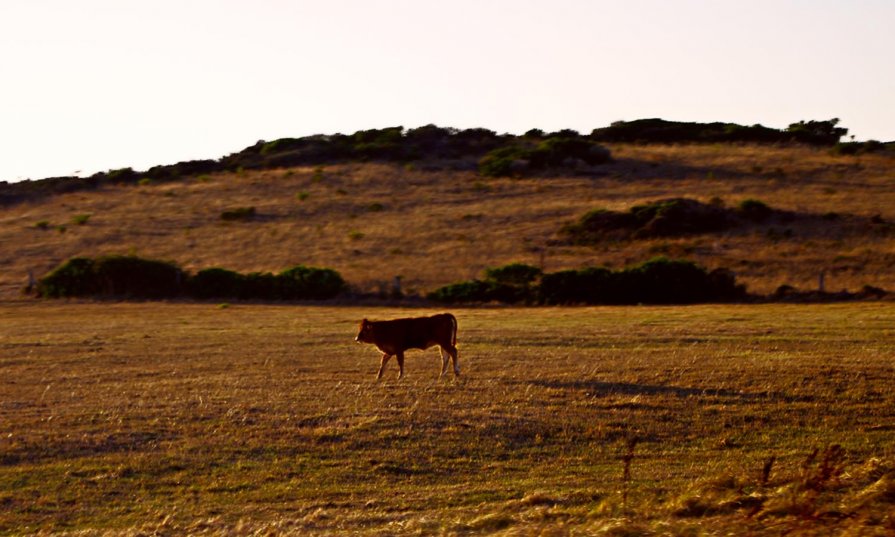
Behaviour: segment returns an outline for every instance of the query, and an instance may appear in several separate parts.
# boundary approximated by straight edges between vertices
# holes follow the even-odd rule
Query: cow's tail
[[[456,318],[453,314],[447,313],[452,323],[452,340],[451,342],[452,346],[456,347],[456,339],[458,327],[458,323]]]

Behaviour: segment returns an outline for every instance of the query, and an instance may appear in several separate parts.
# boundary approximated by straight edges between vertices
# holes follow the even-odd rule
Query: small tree
[[[515,263],[499,267],[486,269],[485,273],[486,279],[499,283],[518,286],[528,286],[536,280],[543,274],[540,268],[529,265],[520,263]]]
[[[849,129],[835,126],[839,123],[838,117],[833,119],[822,121],[801,121],[789,125],[787,132],[792,134],[795,140],[806,143],[820,145],[835,145],[841,138],[847,134]]]

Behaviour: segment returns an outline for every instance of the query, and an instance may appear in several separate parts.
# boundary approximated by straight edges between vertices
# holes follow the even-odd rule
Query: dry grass
[[[895,429],[894,306],[890,303],[814,306],[735,306],[457,310],[463,378],[437,381],[440,360],[435,351],[409,355],[405,380],[397,382],[393,368],[382,382],[373,382],[379,359],[373,348],[353,343],[357,319],[431,313],[418,310],[188,304],[40,303],[4,302],[0,310],[0,533],[46,533],[156,535],[207,534],[522,534],[691,535],[695,534],[886,535],[895,529]]]
[[[791,238],[785,229],[684,238],[606,244],[596,248],[555,246],[556,230],[588,210],[600,207],[622,210],[635,203],[671,196],[687,196],[706,201],[718,196],[730,205],[755,197],[777,208],[821,214],[835,212],[895,221],[895,157],[884,155],[835,157],[820,149],[730,145],[612,146],[617,162],[581,175],[549,176],[520,180],[484,180],[473,172],[427,170],[375,164],[330,166],[321,171],[310,168],[212,175],[169,184],[111,187],[99,191],[72,193],[4,208],[0,214],[0,241],[6,254],[0,261],[0,296],[13,297],[26,283],[29,269],[38,277],[71,255],[132,254],[172,260],[191,270],[219,266],[241,271],[276,271],[300,263],[335,268],[361,290],[373,291],[401,274],[407,291],[425,292],[447,283],[480,276],[483,268],[513,262],[542,263],[547,271],[603,264],[618,267],[660,255],[691,258],[710,268],[731,267],[752,291],[767,293],[784,283],[814,289],[820,269],[827,269],[827,289],[856,289],[865,284],[895,288],[895,240],[886,226],[847,230],[796,230]],[[220,213],[235,207],[255,207],[259,216],[251,222],[224,222]],[[73,217],[91,215],[83,225],[72,225]]]

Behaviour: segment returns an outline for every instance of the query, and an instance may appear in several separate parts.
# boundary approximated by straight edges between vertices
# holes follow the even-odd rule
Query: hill
[[[534,132],[509,140],[480,129],[468,152],[433,142],[437,152],[375,159],[375,147],[365,160],[332,157],[329,164],[283,159],[251,166],[246,155],[284,155],[306,142],[278,142],[286,153],[264,149],[268,141],[237,154],[246,165],[220,169],[222,160],[144,172],[116,171],[93,179],[36,181],[25,185],[4,185],[0,215],[0,292],[4,298],[16,297],[28,281],[28,271],[39,277],[69,257],[125,253],[173,261],[190,271],[218,266],[243,272],[280,270],[300,264],[334,268],[359,292],[387,292],[400,275],[404,293],[425,293],[448,283],[479,277],[486,268],[522,261],[549,271],[604,265],[616,269],[661,255],[693,260],[710,269],[729,268],[752,292],[770,293],[783,284],[813,289],[824,270],[827,290],[857,289],[866,284],[895,290],[895,202],[895,156],[889,148],[843,154],[827,145],[763,143],[697,143],[675,144],[600,142],[612,160],[546,159],[544,151],[581,151],[580,147],[545,144],[548,140],[571,139],[597,145],[598,131],[588,135]],[[596,209],[625,213],[633,207],[673,198],[686,198],[707,205],[735,208],[746,201],[758,201],[779,213],[811,216],[740,223],[734,227],[679,235],[635,233],[583,244],[565,239],[562,230]],[[510,177],[489,177],[476,168],[481,156],[510,143],[521,151],[511,158]]]

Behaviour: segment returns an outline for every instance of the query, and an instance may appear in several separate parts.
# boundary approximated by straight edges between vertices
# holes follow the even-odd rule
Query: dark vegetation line
[[[535,305],[597,305],[678,304],[765,302],[828,302],[884,298],[889,294],[884,289],[866,285],[857,293],[846,292],[802,291],[787,285],[780,286],[770,297],[747,294],[745,285],[737,283],[733,272],[723,268],[708,270],[691,261],[658,257],[641,264],[616,270],[600,267],[544,273],[537,267],[518,263],[485,270],[485,279],[460,282],[439,288],[426,297],[431,301],[445,303],[471,303],[494,302]]]
[[[817,233],[836,232],[842,235],[850,232],[884,234],[895,233],[895,225],[879,215],[868,217],[832,212],[822,214],[790,211],[773,208],[758,199],[745,199],[733,207],[727,207],[720,198],[715,198],[708,203],[688,198],[669,198],[633,206],[626,211],[614,211],[602,208],[587,212],[576,221],[564,225],[559,231],[560,238],[557,243],[583,246],[594,245],[611,241],[712,234],[727,232],[751,232],[762,230],[769,236],[779,233],[784,236],[793,236],[795,228],[800,233],[812,232]]]
[[[455,304],[496,302],[510,304],[545,305],[596,305],[721,303],[763,300],[798,301],[822,301],[882,298],[887,294],[884,290],[867,286],[858,293],[804,293],[784,285],[771,297],[748,296],[745,285],[737,284],[733,272],[722,268],[709,271],[690,261],[659,257],[636,266],[614,271],[601,267],[545,273],[538,267],[517,263],[486,270],[484,279],[455,283],[437,289],[425,297],[431,302]],[[276,274],[259,272],[244,274],[221,268],[208,268],[191,275],[172,263],[129,256],[106,256],[97,258],[71,258],[38,281],[35,288],[26,290],[43,298],[80,297],[137,299],[231,299],[273,301],[292,300],[327,300],[350,294],[350,288],[334,269],[296,266]],[[350,297],[356,300],[366,298],[356,294]]]
[[[145,299],[184,298],[204,299],[225,298],[267,300],[323,300],[335,297],[346,289],[345,281],[336,270],[298,265],[276,274],[259,272],[244,274],[221,268],[208,268],[191,275],[173,263],[130,256],[105,256],[96,258],[72,258],[62,264],[37,282],[36,288],[31,291],[44,298],[77,297],[111,297]]]
[[[831,148],[838,153],[851,154],[880,150],[888,145],[876,141],[840,143],[848,129],[837,126],[838,118],[822,121],[799,121],[782,130],[757,125],[745,126],[732,123],[697,123],[646,119],[627,122],[621,121],[585,134],[568,129],[550,133],[535,128],[520,136],[501,134],[482,128],[460,130],[429,125],[412,129],[396,127],[358,131],[351,135],[335,134],[261,141],[236,153],[217,159],[196,160],[156,166],[144,171],[125,168],[97,173],[88,177],[58,177],[12,183],[0,182],[0,205],[60,193],[96,188],[109,184],[133,184],[142,181],[162,182],[217,172],[270,169],[293,166],[372,161],[387,162],[410,162],[424,159],[448,167],[453,166],[468,167],[470,160],[477,163],[479,172],[487,176],[517,175],[576,162],[595,165],[611,161],[611,154],[600,143],[725,143],[804,144]]]
[[[481,302],[495,301],[509,303],[548,304],[677,304],[742,301],[746,298],[746,286],[736,284],[733,273],[725,269],[717,269],[710,272],[690,261],[657,258],[639,265],[615,271],[602,267],[544,273],[539,268],[523,264],[514,264],[486,270],[484,279],[457,283],[440,288],[429,295],[430,300],[448,303]]]
[[[709,272],[688,261],[675,261],[659,258],[639,266],[614,272],[604,268],[593,268],[545,274],[538,268],[518,263],[486,270],[485,279],[453,284],[440,288],[427,296],[430,301],[445,303],[496,302],[538,304],[576,304],[687,303],[740,300],[745,297],[745,286],[735,284],[732,272],[721,269]],[[130,256],[104,256],[96,258],[71,258],[38,281],[35,291],[38,296],[47,298],[70,297],[116,297],[146,299],[180,298],[213,299],[225,298],[267,300],[320,300],[331,299],[348,290],[345,282],[336,270],[297,266],[277,274],[267,273],[242,274],[222,268],[208,268],[191,275],[173,263]]]

